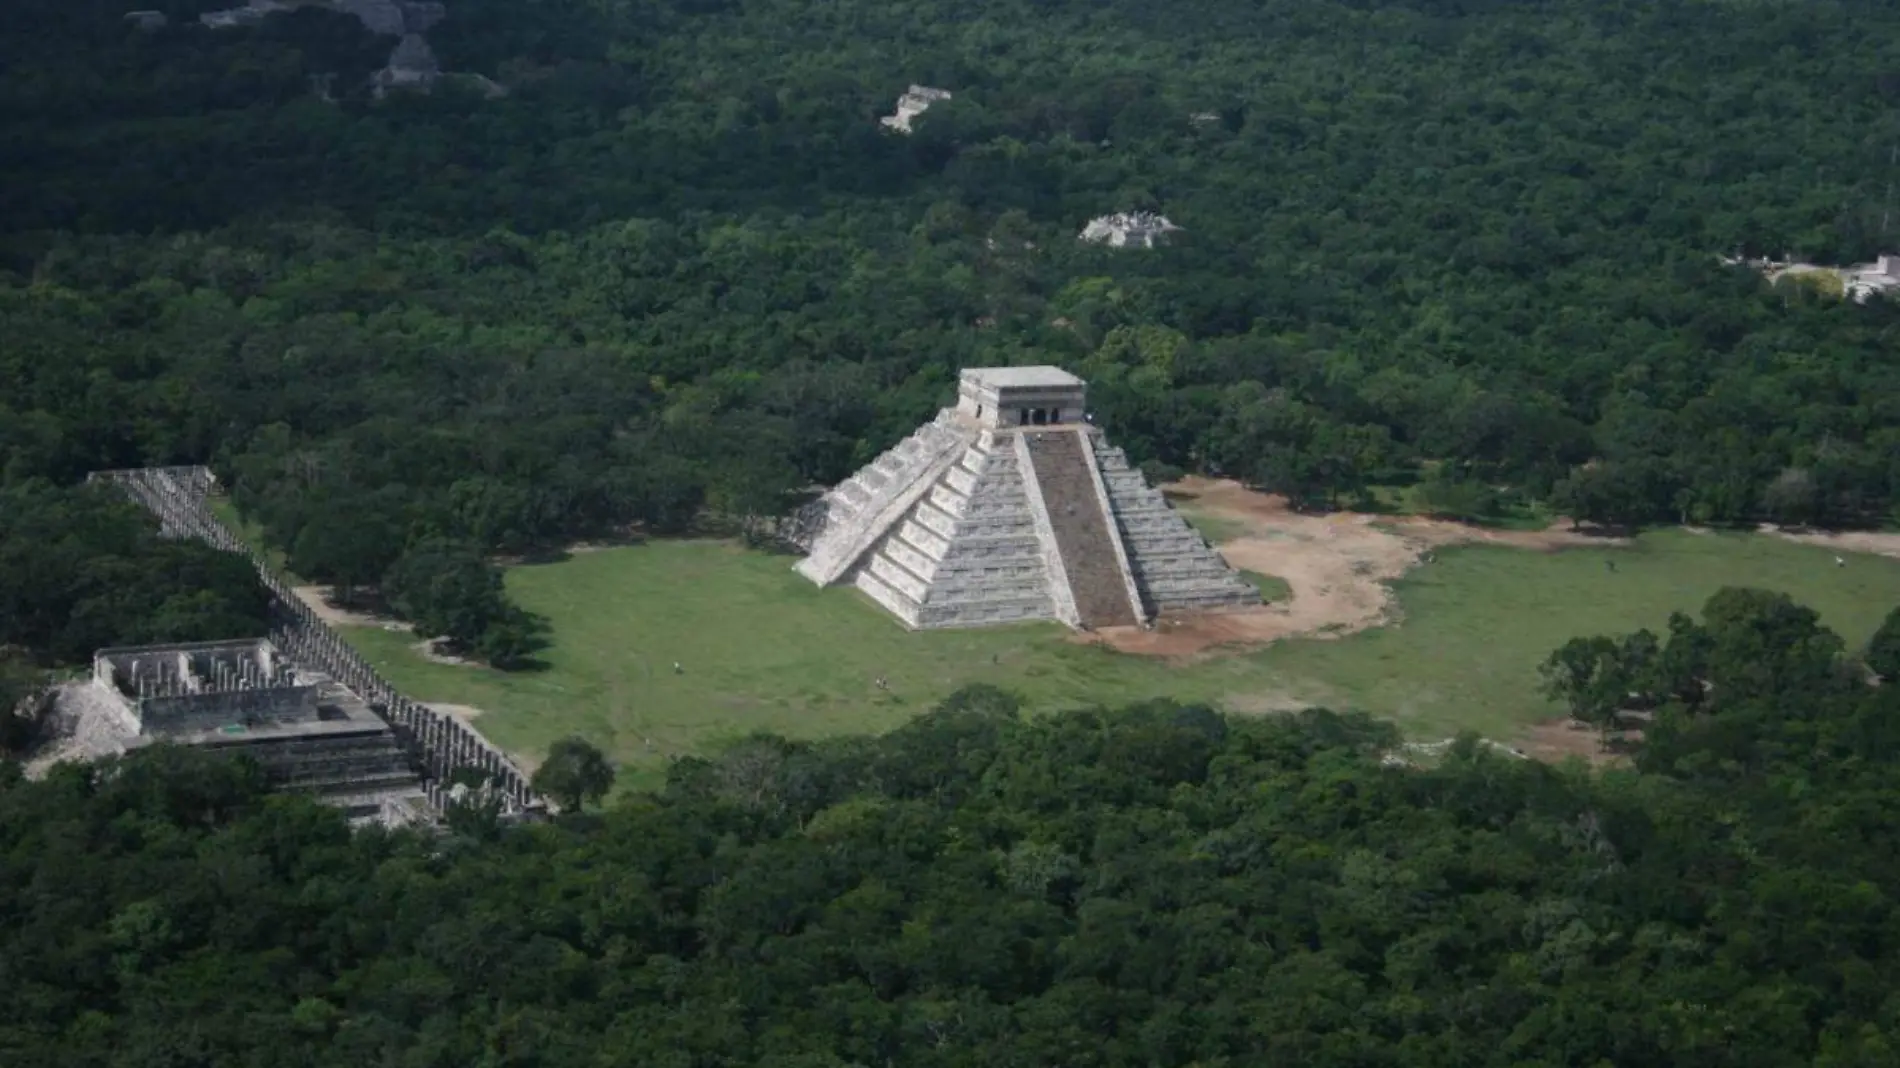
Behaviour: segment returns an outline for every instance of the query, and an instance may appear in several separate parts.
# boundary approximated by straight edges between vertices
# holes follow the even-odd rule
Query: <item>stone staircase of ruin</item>
[[[822,496],[817,505],[819,530],[812,536],[809,553],[794,569],[823,586],[839,580],[863,557],[865,550],[884,536],[915,504],[913,492],[921,481],[936,482],[953,454],[968,444],[969,433],[957,426],[947,410]]]
[[[1226,562],[1210,544],[1128,462],[1122,449],[1095,441],[1096,458],[1136,584],[1148,612],[1152,615],[1207,609],[1258,605],[1261,600],[1259,590]]]
[[[1046,572],[1022,480],[1013,452],[986,434],[975,437],[952,467],[944,469],[904,516],[891,525],[853,576],[854,585],[912,627],[921,629],[1006,623],[1054,618]]]
[[[1094,459],[1082,433],[1072,430],[1025,431],[1025,440],[1081,625],[1090,628],[1136,625],[1139,621],[1118,562],[1115,536],[1096,489],[1092,467]]]

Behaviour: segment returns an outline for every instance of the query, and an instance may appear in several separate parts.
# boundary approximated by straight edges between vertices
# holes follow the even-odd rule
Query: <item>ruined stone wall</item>
[[[148,697],[137,701],[135,708],[142,734],[208,731],[228,726],[313,721],[318,718],[316,686],[293,687]]]
[[[531,791],[528,778],[507,756],[462,722],[401,695],[307,606],[262,555],[251,550],[209,512],[209,496],[216,482],[206,467],[182,467],[95,472],[90,478],[117,486],[158,517],[166,536],[196,538],[223,550],[248,555],[271,594],[278,621],[269,639],[295,662],[328,674],[357,694],[390,723],[400,741],[413,752],[432,780],[424,786],[437,808],[446,803],[445,783],[453,772],[469,768],[487,774],[511,811],[542,808],[544,803]]]

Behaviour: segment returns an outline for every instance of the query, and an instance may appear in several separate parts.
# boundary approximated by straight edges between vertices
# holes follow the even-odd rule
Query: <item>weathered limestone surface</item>
[[[1099,438],[1095,440],[1096,458],[1144,606],[1150,614],[1259,604],[1260,592],[1219,555],[1172,507],[1161,493],[1149,486],[1140,472],[1130,467],[1122,450]]]
[[[879,121],[882,126],[907,134],[912,132],[911,122],[937,101],[952,99],[952,94],[945,90],[913,84],[898,100],[893,115],[881,117]]]
[[[1046,561],[1031,518],[1029,502],[1011,443],[985,438],[972,441],[955,464],[941,472],[918,497],[901,522],[894,524],[857,568],[852,579],[859,588],[913,628],[967,626],[1057,618]]]
[[[1140,619],[1140,602],[1131,600],[1132,590],[1125,585],[1118,563],[1120,554],[1110,521],[1096,495],[1092,473],[1093,455],[1082,434],[1066,429],[1025,431],[1019,435],[1032,462],[1076,606],[1080,624],[1089,628],[1135,625]]]
[[[821,585],[829,585],[838,580],[931,486],[926,476],[942,472],[953,465],[972,434],[941,413],[938,418],[880,456],[877,460],[825,495],[819,503],[818,532],[796,570]]]
[[[1118,248],[1127,247],[1151,248],[1168,234],[1183,229],[1162,216],[1145,212],[1111,214],[1091,220],[1080,235],[1080,240]]]

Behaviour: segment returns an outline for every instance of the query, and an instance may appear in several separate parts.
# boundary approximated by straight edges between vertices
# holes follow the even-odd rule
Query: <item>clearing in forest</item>
[[[1268,607],[1285,637],[1262,648],[1210,649],[1206,643],[1133,656],[1080,640],[1058,624],[910,633],[855,590],[816,588],[790,570],[794,559],[711,541],[664,541],[607,549],[507,570],[510,595],[554,624],[547,670],[517,673],[428,662],[416,653],[414,635],[375,627],[341,628],[392,681],[416,699],[479,708],[484,735],[533,762],[555,738],[574,732],[592,738],[628,768],[632,785],[655,785],[668,758],[706,751],[760,729],[801,737],[890,729],[964,684],[986,682],[1016,690],[1036,709],[1161,697],[1209,701],[1236,713],[1268,713],[1316,702],[1391,717],[1416,738],[1441,738],[1465,727],[1544,755],[1576,749],[1577,739],[1548,724],[1559,712],[1535,693],[1537,662],[1570,636],[1663,628],[1670,610],[1694,611],[1724,584],[1778,589],[1815,608],[1851,645],[1863,642],[1900,597],[1900,561],[1856,553],[1836,567],[1833,549],[1755,535],[1659,531],[1620,544],[1553,532],[1490,531],[1420,520],[1289,514],[1272,499],[1216,484],[1199,484],[1181,504],[1244,569],[1281,580],[1292,593],[1284,608]]]

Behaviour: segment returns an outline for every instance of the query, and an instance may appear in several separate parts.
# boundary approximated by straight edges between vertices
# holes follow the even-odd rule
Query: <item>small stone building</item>
[[[952,99],[952,93],[946,90],[913,84],[897,101],[894,114],[879,119],[881,126],[907,134],[912,132],[911,124],[914,119],[925,112],[934,102]]]
[[[1115,248],[1128,247],[1151,248],[1168,234],[1182,230],[1164,216],[1146,212],[1132,212],[1102,216],[1090,221],[1078,237],[1084,242],[1104,244]]]
[[[361,817],[383,814],[391,805],[415,807],[422,797],[421,777],[388,724],[355,694],[325,675],[297,668],[267,639],[100,649],[95,655],[91,685],[127,750],[165,741],[249,756],[257,761],[278,788],[312,793]]]

